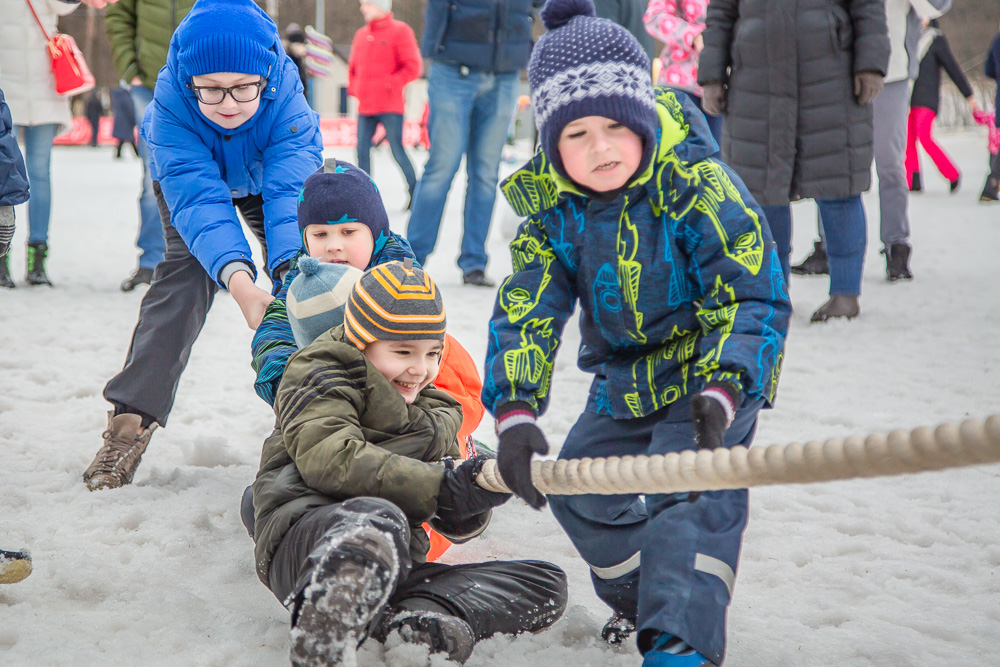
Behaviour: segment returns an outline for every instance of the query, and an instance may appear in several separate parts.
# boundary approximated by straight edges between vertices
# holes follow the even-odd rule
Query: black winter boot
[[[901,280],[912,280],[913,276],[908,265],[911,252],[911,247],[905,243],[894,243],[885,251],[886,257],[886,269],[887,277],[890,282],[895,282]]]
[[[10,275],[9,264],[9,255],[4,255],[0,260],[0,287],[12,289],[16,287]]]
[[[853,295],[832,295],[829,300],[813,313],[810,319],[811,322],[824,322],[828,320],[837,318],[852,319],[860,315],[859,296]]]
[[[992,176],[989,176],[986,182],[982,193],[979,200],[985,202],[993,201],[997,201],[1000,197],[1000,178]]]
[[[911,177],[911,183],[910,181],[909,191],[914,192],[921,192],[922,188],[920,172],[914,172]]]
[[[47,244],[44,242],[28,243],[27,256],[27,273],[26,280],[29,285],[44,285],[53,286],[46,274],[45,269],[45,262],[47,255]]]
[[[391,633],[398,632],[404,643],[425,645],[431,653],[445,653],[449,661],[464,664],[472,654],[476,642],[472,629],[467,622],[455,616],[429,611],[400,609],[386,614],[373,633],[374,637],[384,643]]]
[[[126,292],[132,291],[138,286],[143,284],[147,285],[151,283],[154,273],[153,269],[139,267],[133,273],[120,284],[121,291]]]
[[[802,263],[790,267],[791,274],[799,275],[829,275],[829,267],[828,256],[821,241],[816,241],[814,244],[814,250]]]

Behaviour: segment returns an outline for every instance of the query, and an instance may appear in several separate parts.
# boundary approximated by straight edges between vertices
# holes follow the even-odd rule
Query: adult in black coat
[[[832,317],[853,317],[859,314],[860,285],[867,237],[865,212],[859,195],[870,187],[873,152],[872,103],[880,91],[891,54],[883,0],[799,0],[795,2],[775,2],[768,0],[712,0],[708,7],[697,81],[704,89],[703,104],[707,112],[726,115],[722,144],[723,159],[736,170],[764,210],[777,245],[786,279],[789,273],[791,222],[789,202],[810,197],[816,201],[826,226],[831,280],[829,301],[813,314],[812,321],[824,321]]]
[[[123,87],[115,87],[111,93],[111,99],[113,119],[112,135],[116,142],[116,158],[120,158],[123,145],[127,144],[131,146],[134,153],[139,156],[135,141],[135,107],[129,90]]]
[[[96,147],[98,142],[99,128],[100,120],[104,113],[104,107],[101,101],[99,90],[94,90],[88,98],[85,107],[85,115],[91,128],[90,146]]]

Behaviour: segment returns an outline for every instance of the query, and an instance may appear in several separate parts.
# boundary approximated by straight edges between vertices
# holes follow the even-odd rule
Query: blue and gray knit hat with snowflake
[[[380,253],[391,234],[387,214],[379,192],[375,184],[366,172],[352,164],[331,158],[326,160],[321,168],[306,178],[298,198],[297,214],[299,230],[302,235],[307,226],[312,224],[331,225],[358,222],[367,226],[371,231],[374,242],[373,258]]]
[[[640,169],[647,165],[655,146],[658,121],[654,100],[649,59],[638,41],[624,28],[608,20],[596,18],[592,0],[549,0],[541,12],[542,23],[549,30],[536,42],[528,67],[528,72],[534,116],[543,150],[559,174],[567,176],[557,149],[562,130],[570,121],[589,116],[602,116],[622,123],[643,139],[644,149]]]

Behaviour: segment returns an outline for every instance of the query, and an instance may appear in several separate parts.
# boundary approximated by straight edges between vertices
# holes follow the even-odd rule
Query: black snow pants
[[[143,426],[154,420],[164,427],[173,405],[178,384],[189,358],[192,347],[202,328],[219,287],[189,250],[186,244],[171,223],[171,215],[158,182],[153,182],[153,188],[162,222],[166,246],[164,257],[155,270],[153,280],[141,303],[138,319],[122,371],[108,382],[104,390],[104,398],[115,406],[115,414],[134,413],[143,415]],[[264,253],[264,264],[267,265],[264,225],[263,198],[258,194],[232,200],[246,224],[260,243]]]
[[[378,498],[360,497],[312,510],[296,522],[284,537],[271,562],[269,573],[272,593],[295,614],[314,567],[328,547],[323,538],[326,533],[344,525],[367,524],[392,536],[400,566],[397,586],[382,614],[401,610],[430,611],[458,617],[470,624],[477,642],[498,633],[512,635],[527,632],[538,632],[552,625],[565,611],[568,596],[566,574],[555,565],[541,561],[500,561],[454,565],[431,563],[412,565],[409,553],[409,527],[405,515],[391,502]],[[378,624],[381,613],[370,626],[369,631]]]

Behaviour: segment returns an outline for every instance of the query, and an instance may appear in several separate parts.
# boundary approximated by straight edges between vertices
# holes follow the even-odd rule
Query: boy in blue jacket
[[[514,272],[501,286],[490,327],[483,400],[497,418],[499,472],[512,491],[538,509],[547,501],[530,482],[531,455],[548,453],[548,445],[535,420],[547,407],[553,367],[562,329],[578,303],[581,309],[579,367],[595,376],[586,408],[566,437],[559,458],[665,454],[687,449],[751,444],[759,411],[774,399],[791,308],[779,259],[763,214],[735,172],[716,158],[718,148],[704,119],[686,97],[651,87],[647,55],[626,29],[594,16],[590,0],[551,0],[541,14],[548,31],[536,44],[528,70],[542,150],[500,186],[517,213],[528,217],[510,246]],[[725,620],[747,517],[746,489],[689,494],[552,496],[552,511],[590,568],[596,593],[615,611],[604,638],[620,641],[634,628],[645,666],[690,667],[721,664],[725,648]]]
[[[116,488],[130,483],[155,426],[166,424],[179,380],[217,290],[227,288],[238,304],[250,328],[256,329],[273,295],[255,286],[256,270],[236,210],[262,245],[269,278],[277,288],[301,244],[296,221],[296,200],[304,179],[320,166],[322,146],[318,117],[307,105],[295,64],[283,51],[276,24],[252,0],[200,0],[173,34],[166,65],[159,74],[153,100],[142,123],[142,134],[149,147],[154,190],[162,219],[167,249],[144,298],[123,370],[108,383],[103,394],[112,405],[103,445],[83,478],[89,489]]]

